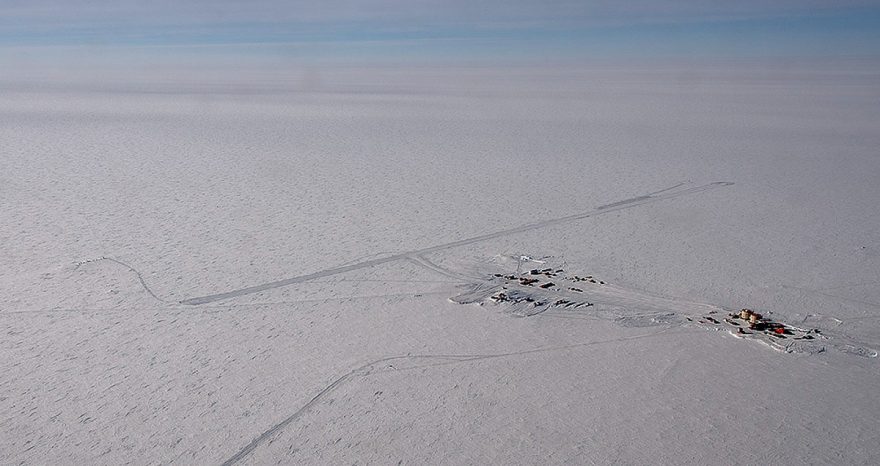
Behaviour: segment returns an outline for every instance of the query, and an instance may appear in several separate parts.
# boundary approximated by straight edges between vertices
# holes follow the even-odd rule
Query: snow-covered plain
[[[4,81],[0,108],[0,464],[93,463],[502,463],[873,464],[880,455],[880,209],[880,74],[873,68],[720,66],[561,69],[336,69],[236,80],[176,78],[63,82]],[[599,306],[556,308],[526,318],[504,303],[460,304],[450,299],[489,281],[491,271],[514,273],[521,254],[554,262],[571,274],[596,275],[613,288],[583,294]],[[784,352],[696,321],[701,309],[729,310],[749,307],[786,324],[821,329],[823,352]]]

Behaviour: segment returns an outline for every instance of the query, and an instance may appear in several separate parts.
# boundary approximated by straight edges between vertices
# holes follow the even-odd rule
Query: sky
[[[39,64],[71,65],[85,63],[125,66],[130,63],[357,63],[490,63],[497,62],[586,61],[598,59],[739,58],[880,56],[880,1],[852,0],[581,0],[290,0],[150,0],[0,0],[0,66],[8,68]]]

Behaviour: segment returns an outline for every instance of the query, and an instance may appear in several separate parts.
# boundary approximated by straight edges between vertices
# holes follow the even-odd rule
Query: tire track
[[[232,310],[251,307],[272,306],[311,303],[323,303],[337,301],[346,301],[393,298],[419,297],[450,294],[449,290],[439,291],[388,293],[384,294],[366,295],[339,296],[263,302],[255,302],[228,304],[220,304],[208,306],[202,306],[196,309],[190,306],[183,306],[176,303],[169,303],[171,306],[155,307],[122,307],[67,308],[0,311],[0,318],[7,315],[35,314],[33,315],[63,313],[101,313],[145,311],[194,312],[198,311],[217,312],[224,310]],[[289,308],[275,312],[290,312]],[[440,282],[444,283],[461,283],[459,282]]]
[[[100,257],[100,258],[82,261],[76,264],[75,270],[88,263],[103,261],[107,261],[112,262],[125,268],[131,272],[134,273],[144,290],[153,298],[161,303],[170,304],[179,304],[175,302],[166,300],[156,295],[148,285],[139,271],[130,265],[126,263],[116,259],[108,257]]]
[[[524,225],[508,229],[437,245],[378,258],[330,268],[311,273],[225,292],[185,299],[179,302],[186,305],[200,305],[256,293],[330,276],[372,267],[413,257],[476,243],[505,236],[553,226],[639,206],[658,201],[672,199],[733,185],[733,182],[714,182],[690,188],[678,189],[681,184],[652,193],[601,206],[590,211]]]
[[[262,433],[231,457],[222,463],[223,466],[231,466],[239,462],[249,455],[259,446],[305,414],[325,397],[348,381],[356,377],[365,377],[390,370],[382,369],[377,370],[373,367],[382,364],[397,361],[446,360],[443,362],[417,365],[412,367],[393,370],[403,371],[429,367],[519,356],[557,351],[562,351],[591,346],[655,337],[670,333],[667,329],[654,332],[619,338],[552,347],[537,348],[529,350],[494,354],[456,355],[434,355],[430,354],[420,355],[402,355],[385,357],[371,361],[358,367],[339,377],[323,388],[304,405],[291,415]]]
[[[481,280],[477,277],[473,277],[451,271],[438,265],[421,255],[415,255],[407,257],[407,260],[414,264],[424,268],[428,270],[459,281],[469,282],[475,280]]]

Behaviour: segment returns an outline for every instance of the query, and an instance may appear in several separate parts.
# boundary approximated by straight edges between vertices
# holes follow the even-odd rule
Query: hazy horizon
[[[365,66],[554,66],[653,62],[753,61],[767,63],[782,60],[817,62],[840,59],[880,63],[880,7],[874,2],[854,0],[838,1],[725,2],[667,1],[613,2],[531,1],[499,2],[430,1],[408,2],[385,0],[372,1],[286,2],[267,0],[243,4],[234,1],[136,2],[36,0],[3,2],[0,12],[0,67],[6,76],[38,77],[42,74],[125,72],[200,69],[247,69],[268,72],[306,67]]]

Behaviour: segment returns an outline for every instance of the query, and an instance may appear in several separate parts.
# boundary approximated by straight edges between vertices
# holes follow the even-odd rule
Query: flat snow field
[[[2,82],[0,108],[0,464],[367,464],[608,464],[876,464],[880,451],[880,78],[873,67],[761,68],[722,65],[698,68],[510,69],[337,69],[224,82],[178,78],[96,82]],[[809,340],[740,334],[723,318],[745,306],[796,331],[811,331]],[[553,268],[533,285],[519,283],[518,273]]]

